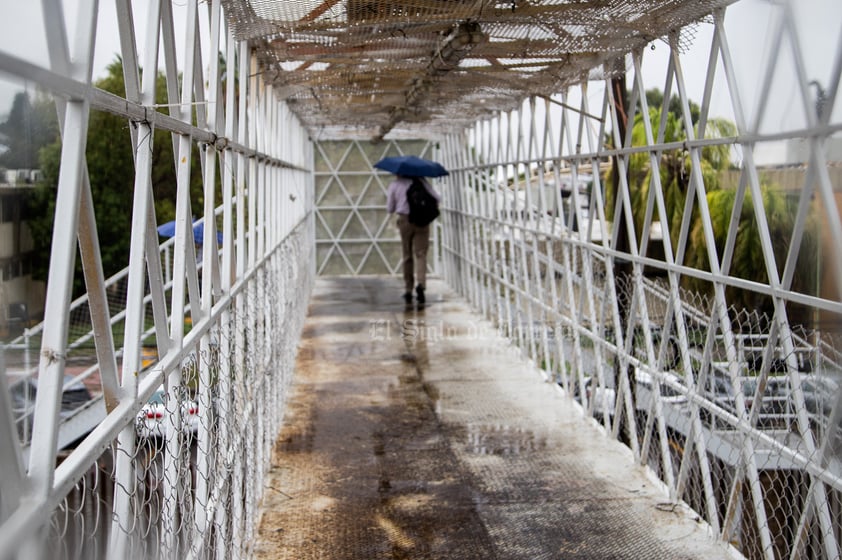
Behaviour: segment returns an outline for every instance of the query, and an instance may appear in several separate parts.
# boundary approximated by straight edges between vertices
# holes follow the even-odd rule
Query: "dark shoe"
[[[404,301],[408,304],[412,303],[412,299],[413,297],[411,291],[409,292],[404,293],[402,297],[403,297]]]
[[[423,286],[419,284],[416,288],[416,295],[418,303],[422,304],[425,303],[425,297],[424,288]]]

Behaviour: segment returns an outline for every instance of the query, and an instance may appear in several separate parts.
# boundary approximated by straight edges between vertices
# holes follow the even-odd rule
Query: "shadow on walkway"
[[[275,446],[255,549],[257,558],[306,560],[311,559],[633,559],[728,558],[726,548],[710,539],[705,530],[683,506],[673,504],[633,461],[629,450],[603,436],[572,402],[547,382],[457,296],[440,282],[429,282],[429,304],[423,309],[403,305],[397,278],[320,278],[316,285],[299,352],[295,378],[288,401],[285,424]]]

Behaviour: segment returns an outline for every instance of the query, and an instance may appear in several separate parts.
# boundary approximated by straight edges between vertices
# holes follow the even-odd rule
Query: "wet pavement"
[[[706,527],[681,505],[671,503],[619,443],[609,440],[577,407],[533,368],[458,296],[439,281],[429,281],[428,304],[422,309],[402,304],[399,279],[380,277],[318,279],[303,334],[283,429],[275,445],[254,551],[257,558],[298,560],[321,559],[661,559],[729,558],[727,550],[707,536]]]

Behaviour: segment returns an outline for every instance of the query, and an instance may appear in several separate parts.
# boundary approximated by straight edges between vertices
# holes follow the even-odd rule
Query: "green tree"
[[[648,107],[652,108],[661,109],[663,104],[664,97],[663,93],[657,87],[646,91],[646,98]],[[667,109],[669,113],[680,119],[683,113],[680,98],[679,96],[674,94],[671,98]],[[700,108],[696,103],[691,100],[688,104],[692,122],[694,126],[697,124],[701,113]]]
[[[754,211],[751,193],[747,192],[741,210],[730,267],[730,275],[761,283],[769,283],[762,248],[760,243],[761,235]],[[794,229],[798,206],[798,197],[786,194],[780,189],[773,186],[761,185],[762,204],[769,229],[771,243],[779,277],[782,276]],[[804,234],[800,245],[792,289],[802,293],[814,294],[816,281],[815,261],[817,257],[818,243],[815,224],[815,208],[811,208]],[[724,251],[727,233],[736,198],[736,190],[724,189],[707,192],[707,198],[717,253],[721,260]],[[771,316],[773,311],[771,298],[766,295],[738,288],[728,288],[726,295],[728,302],[739,308],[756,311]],[[700,270],[710,270],[701,220],[696,220],[691,233],[686,264]],[[809,317],[806,309],[792,305],[790,320],[807,323]],[[684,284],[697,291],[704,292],[710,291],[710,285],[706,282],[688,277]]]
[[[720,174],[731,167],[730,145],[704,146],[701,152],[700,169],[706,191],[717,252],[722,256],[737,191],[720,189]],[[663,150],[659,155],[658,171],[664,196],[667,223],[672,247],[676,249],[684,214],[684,207],[691,180],[692,163],[689,152],[683,149]],[[735,276],[760,283],[768,282],[757,226],[750,196],[747,196],[742,207],[730,273]],[[763,184],[761,188],[764,208],[780,275],[783,270],[797,210],[797,200],[772,186]],[[653,177],[650,153],[632,153],[628,159],[628,178],[635,232],[641,232]],[[812,213],[799,251],[799,273],[795,277],[792,289],[811,294],[815,286],[815,267],[807,264],[815,261],[817,249],[814,221]],[[698,211],[694,205],[685,263],[697,269],[709,270],[704,232]],[[673,97],[664,122],[663,143],[683,142],[687,138],[677,98]],[[728,301],[740,308],[771,312],[771,298],[744,289],[728,289]],[[735,137],[737,130],[732,122],[721,119],[712,119],[707,122],[705,138]],[[656,89],[646,93],[650,106],[648,118],[654,134],[660,129],[663,95]],[[632,146],[647,146],[643,115],[637,112],[632,131]],[[708,283],[685,277],[684,286],[706,294],[711,287]],[[698,108],[691,101],[690,110],[698,138]],[[606,214],[612,216],[614,208],[614,196],[606,196]],[[611,171],[606,174],[607,191],[610,195],[616,191],[610,180]],[[655,209],[653,221],[662,220]]]
[[[658,170],[665,201],[666,217],[673,245],[677,245],[686,197],[690,183],[692,167],[690,153],[683,149],[663,150],[659,155]],[[636,232],[642,231],[646,208],[653,177],[650,153],[634,153],[629,156],[628,165],[629,187]],[[706,189],[718,189],[720,172],[730,168],[730,147],[726,145],[705,146],[701,151],[700,166]],[[687,137],[682,119],[671,109],[667,114],[664,122],[663,143],[683,142]],[[731,122],[720,119],[712,119],[707,123],[706,138],[734,136],[737,128]],[[632,130],[632,146],[647,146],[643,114],[637,112]],[[661,109],[654,106],[649,108],[649,121],[654,135],[660,129]],[[606,198],[606,215],[613,218],[615,187],[609,184],[607,191],[612,195]],[[660,216],[655,212],[652,219],[659,222]],[[606,174],[607,183],[611,182],[611,172]],[[658,96],[652,95],[656,102]]]
[[[15,95],[7,120],[0,125],[0,131],[6,138],[5,143],[8,150],[0,156],[0,166],[9,169],[32,169],[38,166],[38,152],[43,146],[54,141],[58,135],[58,126],[53,103],[45,94],[41,93],[36,94],[34,101],[30,101],[30,96],[25,92],[20,92]]]
[[[104,272],[107,277],[121,270],[128,262],[134,183],[134,164],[129,127],[133,126],[125,119],[105,112],[92,111],[90,115],[86,155]],[[57,140],[42,147],[39,156],[44,178],[31,197],[28,207],[28,219],[35,243],[36,258],[33,274],[36,278],[46,279],[55,209],[55,191],[58,181],[61,140]],[[159,224],[173,219],[177,187],[171,133],[156,129],[153,140],[153,159],[152,180],[156,203],[156,216]],[[107,75],[94,84],[99,88],[124,98],[125,92],[121,61],[118,57],[107,69]],[[191,198],[193,215],[199,215],[203,209],[203,194],[198,150],[194,148],[191,164]],[[166,85],[163,77],[159,75],[156,94],[158,103],[166,104]],[[85,290],[80,266],[78,262],[74,290],[77,295]]]

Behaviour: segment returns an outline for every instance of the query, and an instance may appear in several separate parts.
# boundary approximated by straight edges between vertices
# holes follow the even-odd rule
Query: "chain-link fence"
[[[609,269],[604,254],[564,238],[551,239],[526,227],[494,225],[485,215],[462,216],[461,226],[483,232],[468,242],[463,229],[460,254],[452,253],[451,270],[462,268],[460,277],[451,277],[518,347],[614,436],[630,446],[639,460],[665,482],[672,499],[683,501],[748,558],[832,558],[833,543],[842,540],[842,468],[842,389],[841,332],[820,332],[795,324],[784,334],[772,315],[731,305],[721,315],[712,296],[680,287],[671,288],[667,279],[626,273],[623,265]],[[518,230],[502,240],[484,236],[496,227]]]
[[[129,418],[118,440],[103,443],[103,450],[59,502],[41,536],[48,557],[89,559],[115,557],[110,551],[125,558],[231,558],[246,555],[254,534],[257,508],[272,446],[283,416],[285,393],[292,376],[295,353],[313,280],[312,215],[293,230],[233,294],[229,305],[219,311],[207,335],[184,347],[183,358],[155,363],[141,373],[140,387],[146,378],[163,379],[140,410]],[[17,362],[22,352],[6,349],[6,361]],[[69,451],[60,454],[60,461],[68,457]]]
[[[618,439],[663,482],[671,500],[688,504],[719,538],[750,559],[836,559],[842,554],[842,318],[838,299],[839,269],[833,257],[817,263],[815,240],[838,234],[839,203],[815,206],[810,191],[839,192],[828,176],[801,168],[800,191],[785,193],[761,181],[750,157],[755,146],[740,139],[708,137],[697,145],[685,143],[679,168],[689,182],[681,194],[667,189],[673,147],[640,125],[625,138],[615,131],[618,84],[612,81],[569,90],[557,100],[539,100],[447,141],[443,148],[453,184],[445,193],[441,246],[444,276],[481,312],[612,437]],[[740,144],[745,164],[737,184],[724,190],[700,162],[712,146]],[[626,110],[644,112],[645,85],[638,79]],[[602,112],[589,110],[588,103],[602,94]],[[816,269],[825,270],[824,288],[817,284]],[[678,69],[669,66],[669,79],[679,79]],[[535,114],[547,114],[545,122],[536,124]],[[825,164],[817,151],[811,164]],[[684,91],[674,101],[687,102]],[[797,139],[798,130],[783,134]],[[639,72],[639,54],[632,61]]]

